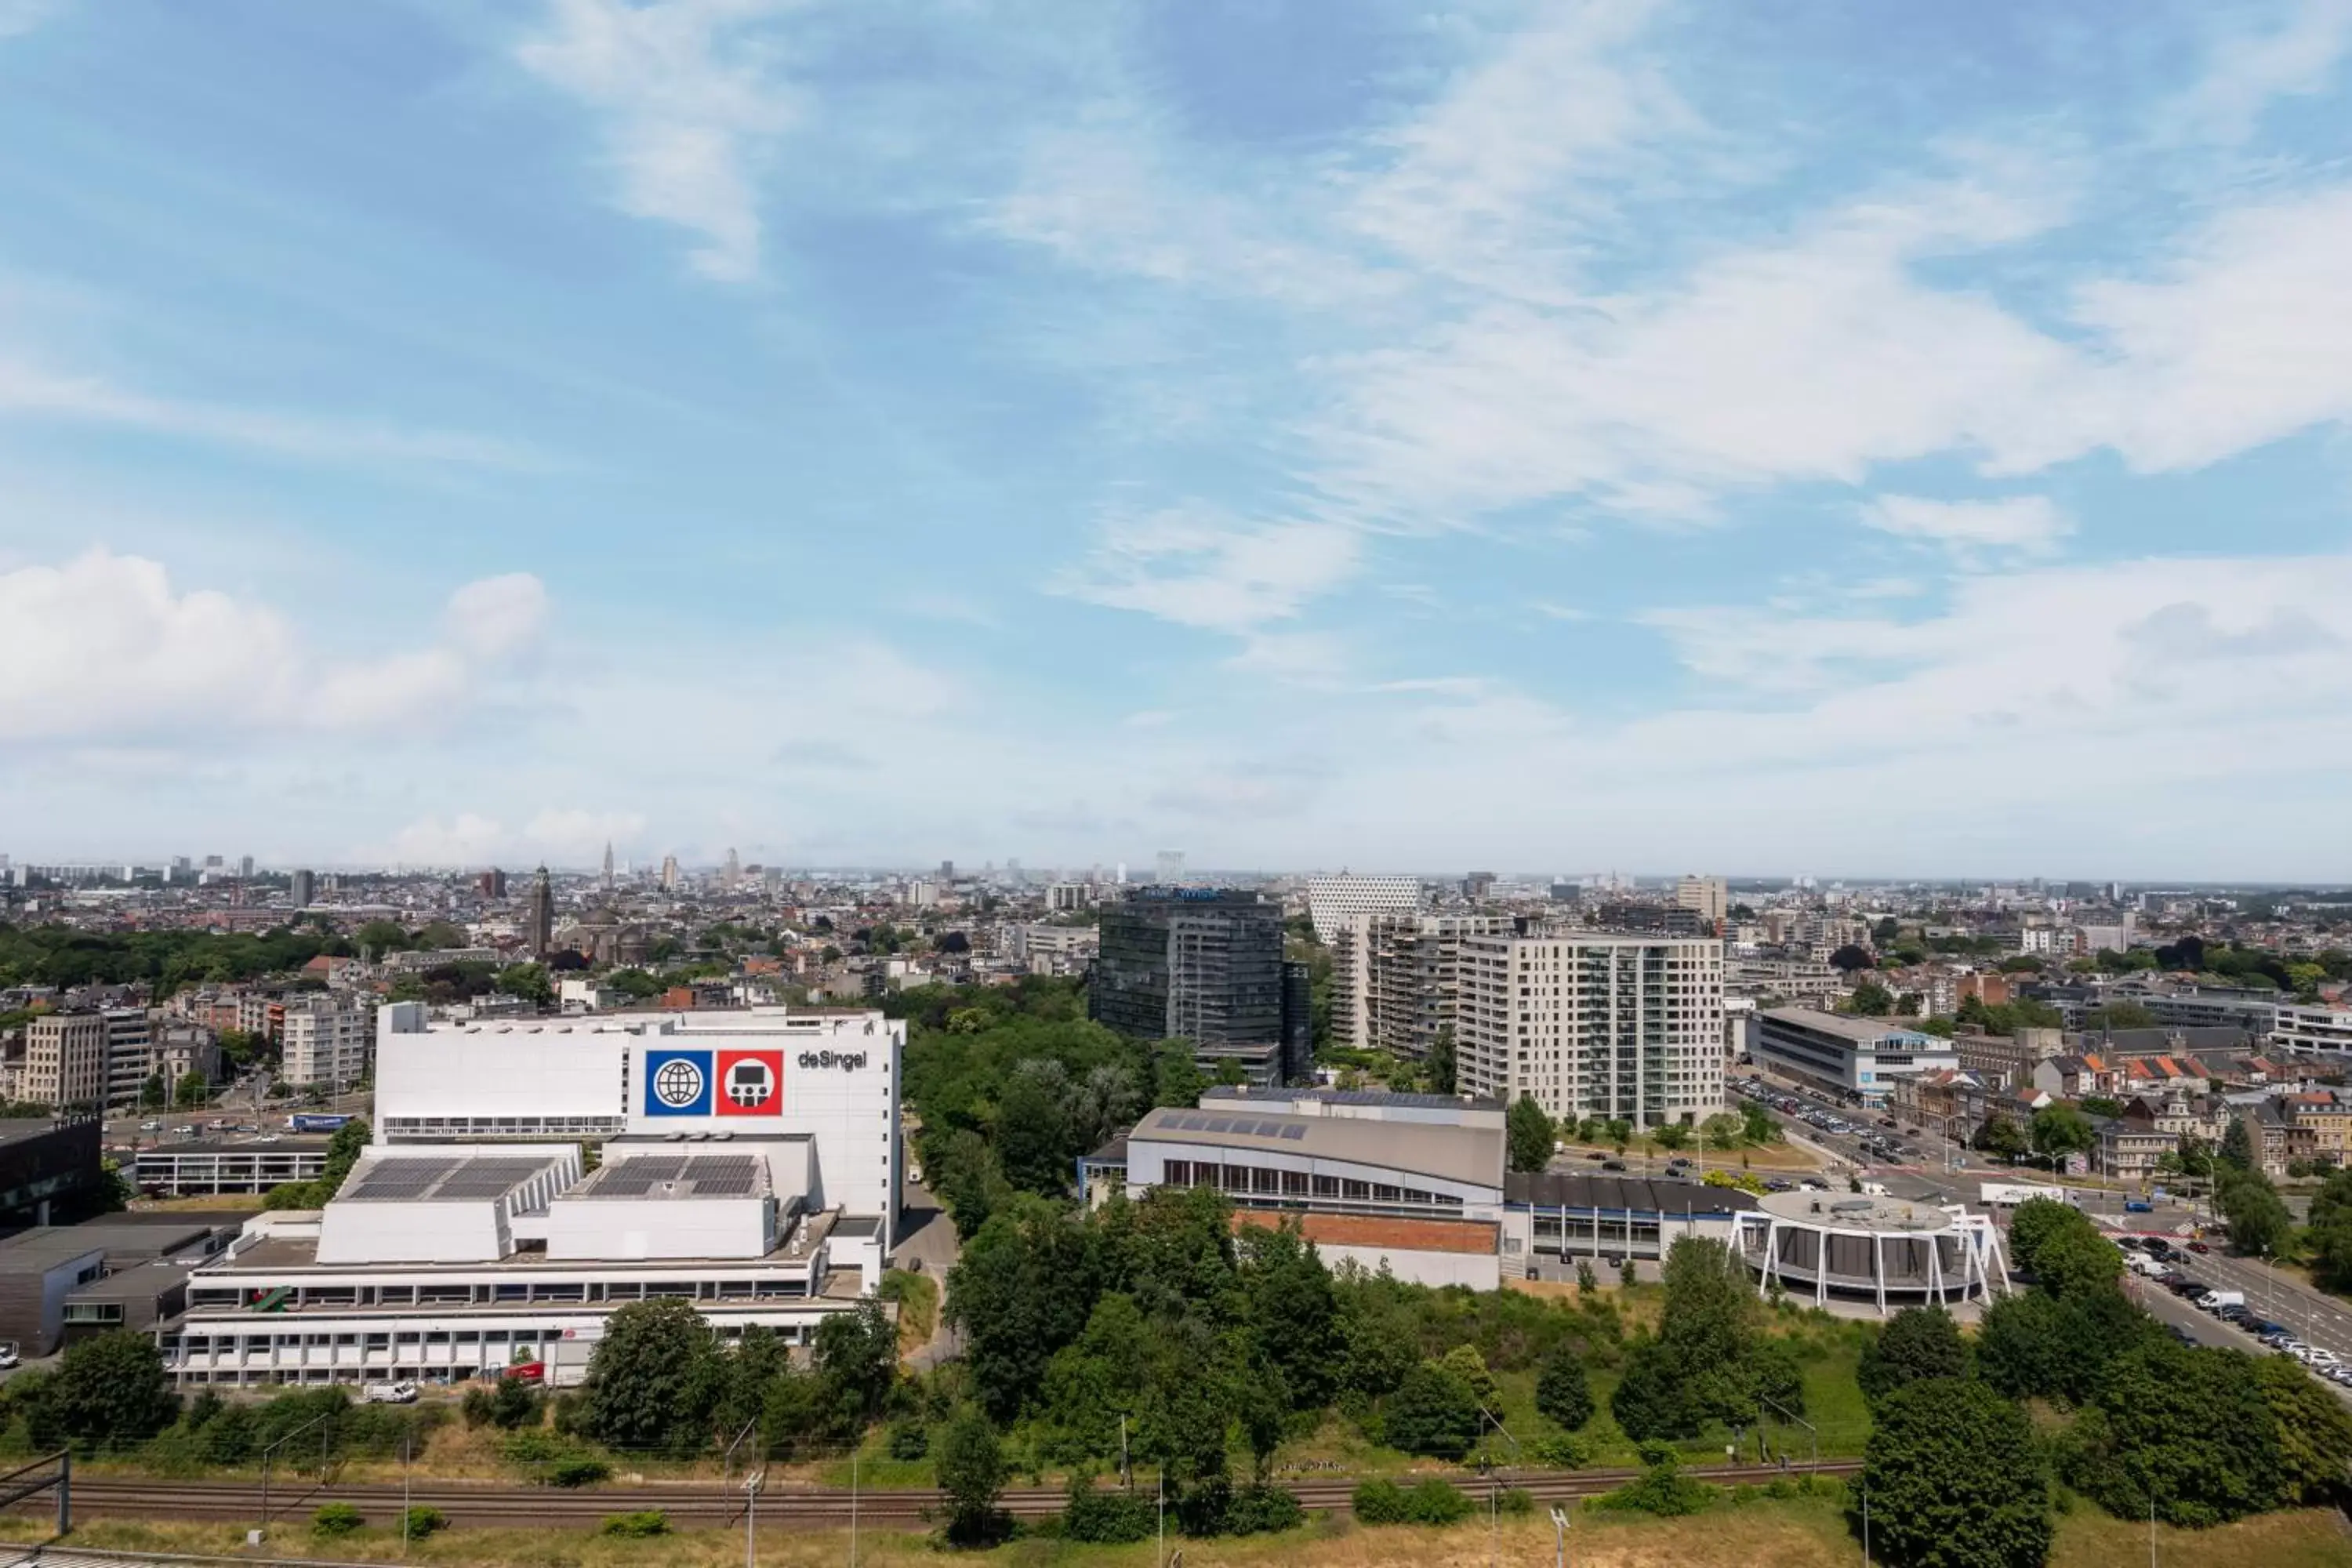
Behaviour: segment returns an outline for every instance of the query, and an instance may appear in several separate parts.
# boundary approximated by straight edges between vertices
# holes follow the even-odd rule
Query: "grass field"
[[[1859,1548],[1833,1501],[1729,1503],[1682,1521],[1580,1511],[1570,1529],[1570,1556],[1579,1568],[1842,1568],[1859,1560]],[[1286,1534],[1234,1541],[1179,1542],[1188,1568],[1477,1568],[1490,1562],[1532,1565],[1553,1561],[1554,1531],[1539,1516],[1446,1529],[1361,1528],[1344,1517],[1324,1517]],[[454,1531],[408,1547],[407,1562],[505,1568],[722,1568],[743,1561],[740,1531],[693,1531],[651,1540],[624,1541],[541,1531]],[[2201,1568],[2352,1568],[2352,1540],[2340,1515],[2315,1510],[2267,1516],[2208,1532],[2158,1530],[2159,1562]],[[2051,1568],[2108,1568],[2140,1562],[2147,1552],[2147,1529],[2081,1509],[2061,1519]],[[993,1568],[1150,1568],[1158,1560],[1154,1542],[1105,1549],[1036,1538],[953,1559]],[[243,1544],[236,1527],[98,1522],[75,1532],[77,1544],[131,1551],[236,1553]],[[373,1527],[333,1542],[314,1542],[300,1521],[289,1521],[269,1543],[273,1555],[369,1562],[400,1560],[398,1537]],[[848,1560],[846,1531],[762,1532],[756,1560],[769,1568],[826,1568]],[[926,1536],[906,1531],[866,1531],[859,1538],[859,1562],[879,1568],[913,1568],[944,1560]],[[21,1542],[42,1538],[33,1521],[0,1520],[0,1539]]]

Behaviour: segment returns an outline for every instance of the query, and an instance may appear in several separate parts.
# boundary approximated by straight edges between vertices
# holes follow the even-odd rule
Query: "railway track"
[[[352,1503],[373,1522],[391,1522],[405,1502],[439,1509],[454,1525],[592,1529],[609,1514],[658,1509],[677,1527],[714,1527],[742,1522],[742,1491],[707,1482],[567,1489],[438,1481],[412,1485],[287,1480],[269,1486],[266,1504],[271,1521],[283,1524],[333,1500]],[[264,1489],[258,1482],[131,1479],[77,1474],[72,1489],[75,1517],[163,1518],[208,1522],[260,1523],[265,1507]],[[759,1521],[778,1525],[846,1525],[852,1518],[852,1496],[845,1489],[780,1488],[762,1491],[758,1501]],[[1541,1502],[1595,1496],[1634,1477],[1631,1470],[1507,1473],[1502,1483],[1527,1490]],[[854,1506],[860,1523],[916,1528],[927,1522],[940,1500],[936,1491],[892,1490],[857,1493]],[[1357,1480],[1349,1479],[1289,1482],[1289,1489],[1309,1511],[1348,1509]],[[1066,1497],[1059,1488],[1007,1490],[1001,1505],[1016,1517],[1035,1518],[1060,1512]],[[1692,1468],[1687,1474],[1717,1484],[1761,1483],[1804,1471],[1767,1466],[1717,1466]],[[1486,1496],[1486,1481],[1472,1474],[1445,1477],[1475,1500]],[[1816,1473],[1843,1476],[1861,1468],[1858,1460],[1822,1461]],[[40,1511],[55,1505],[41,1498],[21,1506]]]

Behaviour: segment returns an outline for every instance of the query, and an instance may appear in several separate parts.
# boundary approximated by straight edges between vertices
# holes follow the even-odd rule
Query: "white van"
[[[419,1396],[417,1385],[413,1382],[404,1380],[395,1382],[372,1383],[364,1385],[362,1402],[373,1404],[408,1404],[416,1402]]]

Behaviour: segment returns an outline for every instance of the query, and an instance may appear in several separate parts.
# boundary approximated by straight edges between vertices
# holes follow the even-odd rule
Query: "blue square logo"
[[[709,1116],[711,1112],[712,1055],[709,1050],[648,1049],[644,1056],[645,1087],[644,1108],[647,1116]]]

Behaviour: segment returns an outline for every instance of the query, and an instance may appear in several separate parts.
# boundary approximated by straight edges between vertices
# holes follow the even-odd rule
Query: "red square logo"
[[[781,1116],[783,1052],[777,1050],[723,1050],[717,1052],[717,1089],[713,1108],[718,1116]]]

